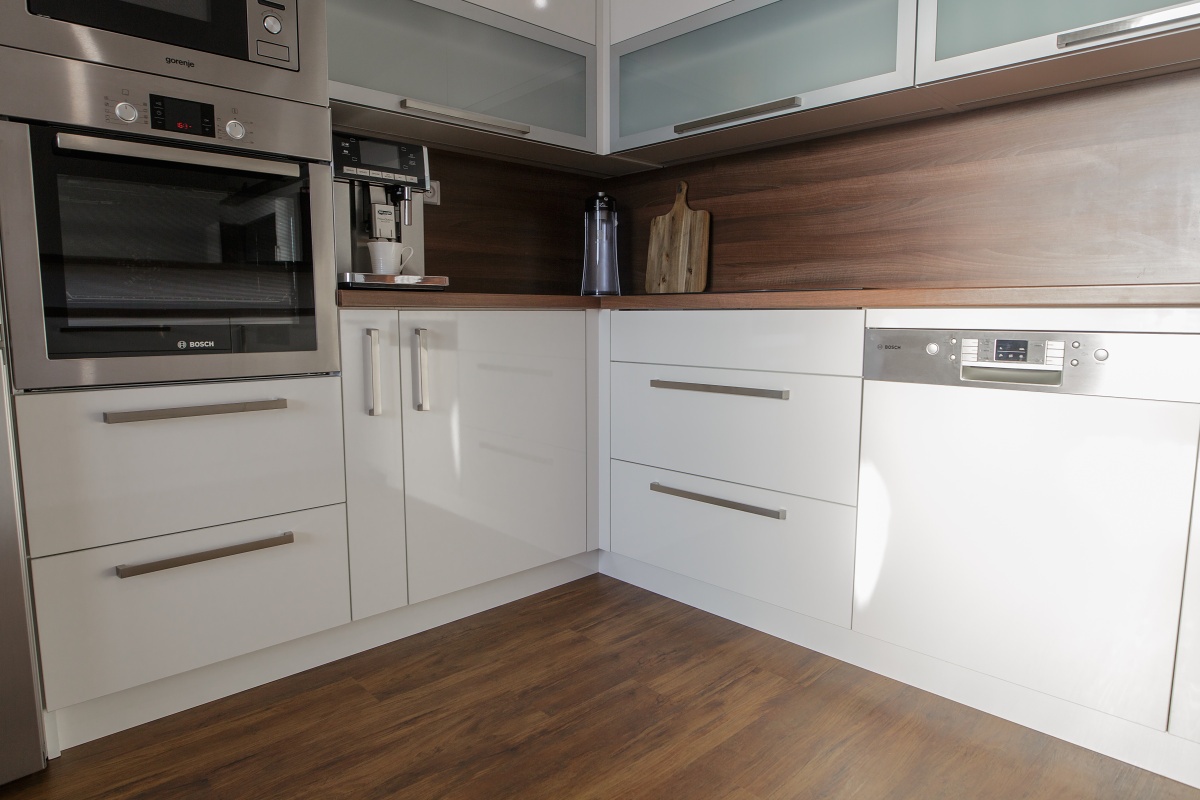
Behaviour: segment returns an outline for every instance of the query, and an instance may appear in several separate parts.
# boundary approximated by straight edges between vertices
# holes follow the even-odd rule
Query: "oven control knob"
[[[139,112],[135,106],[127,102],[119,102],[114,109],[117,118],[124,122],[129,123],[135,122],[139,116]]]
[[[939,344],[931,342],[926,345],[925,350],[929,355],[935,355],[939,353],[940,349]]]
[[[283,27],[282,23],[278,17],[274,15],[268,15],[263,18],[263,25],[266,31],[275,36],[281,32]]]
[[[1109,352],[1104,349],[1099,349],[1095,351],[1094,356],[1096,360],[1102,362],[1107,360],[1109,356]]]
[[[230,120],[225,127],[226,132],[229,137],[236,140],[242,139],[246,134],[245,126],[239,120]]]

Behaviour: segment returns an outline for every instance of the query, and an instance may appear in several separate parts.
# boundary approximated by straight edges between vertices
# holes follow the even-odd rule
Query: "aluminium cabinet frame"
[[[451,109],[445,114],[401,106],[401,101],[409,99],[405,96],[334,81],[329,82],[330,99],[355,105],[382,109],[390,112],[502,134],[517,139],[535,141],[593,153],[597,151],[597,46],[462,0],[413,0],[424,5],[584,57],[585,61],[585,135],[581,136],[528,124],[521,120],[510,120],[530,128],[528,134],[521,134],[516,129],[471,118],[478,113],[465,108],[463,117],[453,114]]]
[[[871,96],[913,87],[916,61],[914,33],[917,22],[917,0],[898,0],[897,53],[896,69],[891,72],[803,93],[800,106],[785,108],[705,126],[680,134],[670,125],[625,136],[620,136],[620,60],[622,56],[763,7],[779,0],[732,0],[713,8],[613,45],[610,52],[611,151],[615,153],[680,138],[719,130]],[[675,124],[687,123],[691,120],[677,120]]]

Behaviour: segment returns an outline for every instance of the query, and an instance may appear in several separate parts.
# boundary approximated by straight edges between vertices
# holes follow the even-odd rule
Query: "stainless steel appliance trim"
[[[649,486],[650,490],[656,492],[694,501],[779,520],[785,520],[787,515],[786,509],[771,509],[738,502],[668,486],[652,481]]]
[[[370,392],[371,402],[368,412],[368,416],[381,416],[383,412],[382,403],[382,393],[380,347],[380,332],[378,328],[370,328],[365,331],[368,350],[368,355],[370,367]]]
[[[187,555],[179,556],[133,565],[119,565],[114,568],[118,578],[123,579],[190,565],[293,543],[295,539],[295,532],[289,531],[272,537],[244,543],[222,547]]]
[[[288,400],[283,398],[264,400],[194,406],[119,412],[103,412],[103,420],[104,424],[117,424],[186,418],[283,409],[288,408]]]
[[[419,111],[461,121],[491,126],[522,135],[531,134],[532,126],[498,117],[408,98],[402,98],[399,102],[400,109]]]
[[[339,370],[339,357],[332,221],[333,180],[330,166],[309,165],[311,224],[317,349],[312,351],[125,357],[96,359],[48,359],[46,352],[29,130],[26,124],[0,121],[0,224],[6,267],[3,278],[11,348],[13,386],[18,390],[246,378],[328,373]],[[327,129],[321,136],[328,150],[330,140]]]
[[[214,152],[140,143],[126,140],[95,137],[68,133],[60,133],[55,137],[59,147],[70,150],[210,167],[289,177],[300,177],[300,167],[295,163],[252,158],[223,154]]]
[[[79,66],[103,65],[219,87],[226,87],[320,107],[328,105],[328,76],[326,0],[299,0],[293,4],[299,38],[299,71],[213,54],[205,51],[133,37],[128,35],[30,14],[24,0],[0,0],[0,44],[71,60]],[[254,0],[247,0],[248,8],[264,8]]]
[[[1063,49],[1074,45],[1137,31],[1168,23],[1178,23],[1193,19],[1200,19],[1200,3],[1190,3],[1158,11],[1134,16],[1125,19],[1057,35],[1057,47]]]
[[[799,108],[802,104],[802,96],[792,96],[727,112],[692,121],[676,124],[673,129],[675,133],[680,134],[739,120],[747,120],[762,115],[789,108]]]
[[[353,287],[400,289],[433,290],[443,289],[449,285],[449,277],[442,276],[409,275],[405,274],[399,275],[347,272],[338,274],[338,285]]]
[[[428,392],[428,330],[424,328],[416,328],[414,332],[414,345],[416,349],[416,368],[415,407],[417,411],[430,411],[431,407]]]
[[[649,385],[654,388],[746,396],[785,400],[790,399],[790,389],[769,389],[694,383],[652,379]]]

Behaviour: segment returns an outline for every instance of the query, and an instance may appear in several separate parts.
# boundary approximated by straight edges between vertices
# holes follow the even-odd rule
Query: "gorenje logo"
[[[187,60],[170,57],[165,57],[165,63],[186,66],[189,68],[194,68],[195,66],[194,62]]]

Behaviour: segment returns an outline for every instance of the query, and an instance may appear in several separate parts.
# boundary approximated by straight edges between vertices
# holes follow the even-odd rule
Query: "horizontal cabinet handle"
[[[400,99],[399,105],[403,109],[417,111],[445,117],[462,122],[481,124],[506,130],[522,135],[527,135],[532,132],[529,125],[493,116],[408,98]]]
[[[745,120],[772,112],[789,108],[799,108],[802,104],[801,96],[792,96],[720,114],[675,125],[673,129],[675,133],[679,134],[710,127],[733,121]]]
[[[114,569],[118,578],[123,579],[241,554],[293,543],[295,539],[294,532],[289,531],[278,535],[263,539],[214,549],[197,553],[133,565],[119,565]]]
[[[787,514],[786,509],[770,509],[715,497],[672,487],[665,486],[657,482],[653,482],[649,485],[651,491],[743,512],[780,520],[785,520]]]
[[[790,399],[790,389],[768,389],[682,382],[652,379],[649,385],[654,388],[746,396],[785,400]]]
[[[1194,19],[1200,20],[1200,3],[1193,3],[1176,7],[1135,16],[1119,21],[1061,34],[1057,38],[1057,47],[1061,49],[1078,44],[1137,31],[1168,23],[1182,23]]]
[[[285,398],[266,400],[172,408],[119,412],[104,412],[103,421],[107,424],[117,424],[194,417],[284,409],[288,408],[288,402]]]

